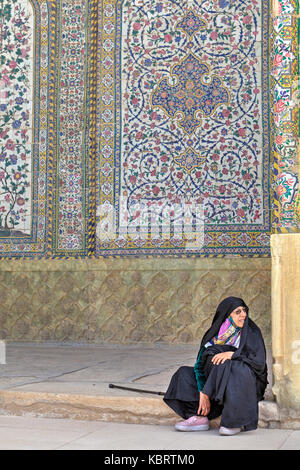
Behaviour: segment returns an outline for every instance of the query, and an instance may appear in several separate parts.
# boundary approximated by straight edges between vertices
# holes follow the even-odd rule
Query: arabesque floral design
[[[298,153],[298,99],[295,86],[298,72],[297,0],[194,0],[53,0],[0,0],[0,252],[2,258],[118,256],[188,256],[184,237],[178,229],[183,221],[182,207],[200,207],[205,223],[204,244],[201,250],[190,252],[194,256],[270,256],[269,238],[273,231],[295,230],[296,195],[299,188],[299,179],[296,173]],[[175,75],[190,53],[195,59],[195,64],[205,64],[210,70],[203,79],[218,77],[220,86],[229,91],[231,100],[221,100],[211,113],[198,113],[196,125],[190,127],[177,116],[168,115],[165,108],[152,106],[151,97],[166,78],[170,87],[185,83],[186,102],[180,102],[181,111],[186,118],[193,105],[192,81],[184,80],[185,71]],[[101,211],[113,218],[118,230],[122,214],[132,227],[138,226],[141,206],[155,207],[159,229],[164,229],[163,220],[165,213],[170,219],[171,232],[154,231],[149,238],[125,236],[107,242],[97,235]],[[127,202],[123,215],[120,210],[122,198]],[[189,218],[196,219],[198,215],[190,208]],[[275,16],[270,15],[275,4],[279,7]],[[180,99],[183,90],[178,89]]]
[[[192,202],[204,206],[206,230],[244,230],[254,226],[269,230],[268,192],[264,178],[268,178],[268,165],[269,158],[267,109],[268,99],[266,61],[262,61],[262,54],[266,53],[267,36],[265,19],[268,12],[268,3],[254,0],[245,2],[213,1],[195,2],[192,10],[188,1],[181,2],[145,0],[142,4],[125,1],[122,5],[122,24],[126,24],[122,45],[121,63],[122,67],[122,195],[127,197],[129,213],[142,201],[149,205],[161,205],[161,211],[173,204]],[[197,154],[205,157],[199,164],[187,168],[180,163],[190,147]],[[212,106],[215,95],[217,106]]]
[[[1,46],[0,64],[1,68],[0,83],[0,226],[0,236],[29,234],[30,230],[31,154],[32,100],[32,63],[30,59],[32,55],[32,10],[28,7],[27,2],[22,2],[15,0],[0,0],[1,34]]]
[[[273,98],[273,105],[271,109],[271,123],[274,135],[273,148],[275,159],[273,182],[274,192],[273,206],[274,214],[273,230],[277,232],[294,231],[298,229],[300,215],[299,210],[299,176],[294,169],[297,165],[299,157],[298,145],[299,135],[299,79],[297,62],[299,51],[299,45],[296,40],[297,22],[296,24],[297,0],[275,0],[273,4],[273,47],[271,51],[272,66],[271,75],[271,91]],[[297,205],[297,192],[298,194],[298,208]]]
[[[222,80],[217,76],[210,76],[210,70],[208,66],[200,62],[199,59],[191,54],[188,54],[179,65],[173,66],[171,73],[174,76],[177,83],[176,85],[169,85],[167,78],[161,80],[151,96],[151,106],[154,108],[158,107],[167,113],[169,117],[174,117],[179,114],[181,118],[178,123],[183,128],[185,132],[191,136],[201,124],[200,115],[209,116],[215,113],[218,107],[223,104],[229,104],[230,98],[229,90],[222,86]]]

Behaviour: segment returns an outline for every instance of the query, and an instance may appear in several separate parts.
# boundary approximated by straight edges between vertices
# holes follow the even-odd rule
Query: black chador
[[[172,378],[164,398],[165,403],[169,406],[182,418],[187,419],[197,414],[199,403],[199,392],[201,391],[210,397],[210,410],[207,416],[209,420],[214,419],[221,415],[221,426],[229,428],[242,428],[246,431],[256,429],[258,422],[258,402],[264,399],[265,390],[268,383],[267,378],[266,352],[263,338],[260,329],[249,317],[249,309],[242,299],[235,297],[228,297],[221,302],[214,316],[211,326],[202,339],[195,367],[183,366],[179,368]],[[237,347],[227,344],[214,344],[213,338],[217,337],[221,326],[234,310],[240,306],[244,307],[247,313],[246,319],[241,329],[239,343]],[[234,351],[231,359],[215,365],[211,360],[214,355],[226,351]]]

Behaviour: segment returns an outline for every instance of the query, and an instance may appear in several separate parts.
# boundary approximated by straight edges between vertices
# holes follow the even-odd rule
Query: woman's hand
[[[219,353],[213,356],[211,360],[213,363],[217,365],[221,363],[223,364],[226,360],[230,360],[231,359],[234,352],[230,351],[226,351],[228,352]]]
[[[210,401],[209,396],[201,392],[200,391],[199,406],[197,414],[199,415],[206,416],[209,414],[210,408]]]

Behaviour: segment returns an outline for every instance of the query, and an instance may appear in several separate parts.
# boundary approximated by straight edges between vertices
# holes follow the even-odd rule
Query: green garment
[[[194,366],[194,371],[196,379],[199,392],[203,389],[205,382],[206,379],[202,365],[202,355],[205,349],[206,349],[204,345],[200,350],[198,354],[197,360]]]

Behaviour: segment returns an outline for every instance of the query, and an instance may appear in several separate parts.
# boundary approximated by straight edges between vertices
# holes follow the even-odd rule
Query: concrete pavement
[[[105,456],[102,452],[102,458],[111,456],[113,450],[151,450],[155,451],[164,450],[174,454],[174,451],[187,450],[195,451],[200,450],[300,450],[300,430],[260,429],[248,432],[244,432],[234,436],[219,436],[217,428],[207,431],[184,433],[175,430],[173,426],[114,423],[95,421],[80,421],[68,419],[53,419],[32,417],[28,416],[0,416],[0,450],[105,450]]]

